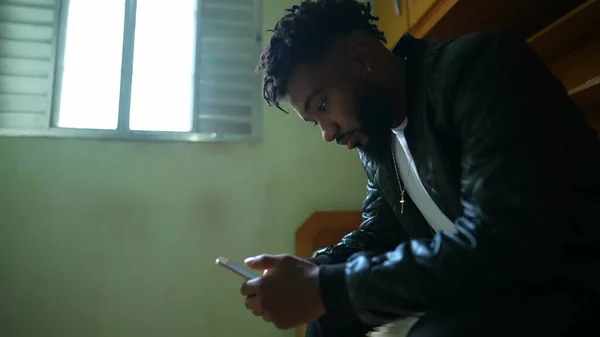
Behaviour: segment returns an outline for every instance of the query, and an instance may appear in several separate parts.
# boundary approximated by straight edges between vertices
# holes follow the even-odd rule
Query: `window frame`
[[[118,125],[115,130],[74,128],[66,128],[58,127],[59,105],[62,86],[62,68],[65,51],[69,0],[57,0],[55,4],[55,16],[54,39],[52,43],[52,58],[53,70],[50,75],[51,86],[50,93],[50,99],[47,109],[47,128],[12,129],[0,127],[0,136],[68,138],[115,140],[201,142],[254,142],[262,140],[263,128],[262,121],[263,111],[263,104],[260,92],[260,76],[255,76],[256,92],[252,98],[252,115],[247,118],[218,117],[214,119],[234,122],[238,121],[251,124],[252,133],[247,134],[223,133],[206,133],[197,131],[202,118],[198,113],[200,105],[199,94],[200,71],[194,71],[194,98],[192,116],[193,123],[191,132],[129,130],[129,112],[131,97],[135,28],[137,0],[125,0],[125,15],[123,35],[122,62],[119,102]],[[256,31],[256,50],[252,51],[258,57],[261,51],[263,43],[262,28],[262,18],[263,0],[253,0],[253,21],[252,26]],[[202,0],[197,0],[196,47],[195,70],[200,68],[200,53],[202,34]]]

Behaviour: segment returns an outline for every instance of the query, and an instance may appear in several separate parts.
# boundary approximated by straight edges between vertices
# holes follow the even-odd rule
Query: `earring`
[[[369,66],[368,68],[367,66],[366,71],[370,73],[371,72],[371,68]]]

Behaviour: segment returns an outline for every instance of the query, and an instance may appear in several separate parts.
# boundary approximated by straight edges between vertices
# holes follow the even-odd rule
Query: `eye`
[[[327,100],[323,99],[325,100],[320,101],[317,107],[318,111],[324,112],[326,109],[327,104]]]

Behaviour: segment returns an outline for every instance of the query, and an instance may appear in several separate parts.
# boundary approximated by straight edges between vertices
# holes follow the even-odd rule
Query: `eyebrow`
[[[312,99],[324,90],[321,88],[314,90],[307,98],[306,98],[304,107],[304,111],[307,112],[308,112],[311,104]]]

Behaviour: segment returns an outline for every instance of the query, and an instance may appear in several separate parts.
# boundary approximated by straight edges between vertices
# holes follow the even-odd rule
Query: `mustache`
[[[356,132],[361,130],[362,128],[359,127],[343,133],[336,135],[335,140],[338,145],[343,145],[350,135]]]

